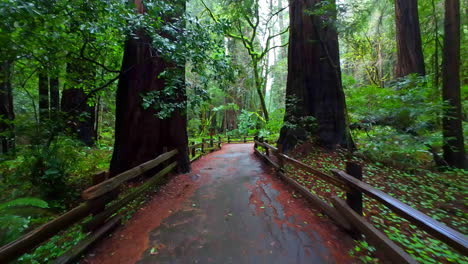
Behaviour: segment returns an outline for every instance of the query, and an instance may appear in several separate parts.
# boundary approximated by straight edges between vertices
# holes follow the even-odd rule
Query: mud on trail
[[[168,183],[123,226],[118,229],[109,237],[101,241],[87,256],[81,263],[111,264],[122,263],[137,263],[141,264],[156,263],[328,263],[350,263],[355,262],[347,254],[352,244],[350,238],[326,218],[322,217],[305,200],[293,197],[293,190],[274,176],[274,172],[263,165],[253,152],[253,144],[232,144],[223,146],[220,151],[214,152],[193,163],[191,173],[173,177]]]

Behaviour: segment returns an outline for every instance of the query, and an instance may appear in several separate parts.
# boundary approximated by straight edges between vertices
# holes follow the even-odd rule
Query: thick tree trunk
[[[39,103],[39,118],[40,122],[43,122],[49,119],[49,82],[47,73],[45,71],[41,71],[38,76],[38,81]]]
[[[179,152],[177,157],[180,172],[186,172],[190,170],[190,165],[187,153],[188,148],[187,123],[185,109],[177,109],[166,119],[157,118],[156,112],[153,108],[143,109],[141,95],[149,92],[162,90],[165,86],[165,80],[157,77],[170,67],[174,68],[172,64],[166,61],[155,52],[151,46],[151,39],[142,32],[136,32],[137,38],[130,38],[126,41],[122,66],[122,74],[118,85],[116,103],[116,121],[114,150],[110,167],[110,175],[115,175],[156,157],[163,153],[165,149],[170,150],[176,148]],[[177,101],[185,100],[185,88],[180,87]],[[141,14],[144,10],[140,1],[135,1],[138,10]]]
[[[443,131],[444,143],[443,148],[445,161],[451,166],[459,168],[467,168],[465,153],[463,133],[462,120],[460,80],[460,4],[459,0],[445,0],[445,32],[443,54],[443,78],[442,99],[449,105],[444,109],[443,124]]]
[[[5,61],[0,64],[0,153],[6,153],[14,148],[14,126],[12,123],[15,117],[14,112],[13,99],[11,81],[11,62]]]
[[[74,58],[67,66],[67,88],[62,91],[61,108],[66,126],[71,134],[75,136],[86,145],[90,146],[94,145],[96,138],[95,121],[96,115],[94,100],[95,102],[95,97],[89,98],[84,90],[84,86],[88,83],[93,83],[95,78],[95,68],[88,63]]]
[[[345,117],[345,100],[341,80],[341,74],[339,58],[338,38],[336,30],[333,25],[326,21],[324,16],[314,15],[307,11],[313,10],[316,5],[321,0],[292,0],[290,4],[290,31],[288,61],[288,73],[286,94],[287,98],[293,98],[295,102],[286,104],[286,111],[285,122],[295,125],[297,129],[290,126],[283,126],[279,141],[285,151],[294,147],[298,139],[305,139],[306,131],[312,133],[322,145],[333,149],[337,144],[344,145],[351,143],[347,133]],[[303,122],[305,117],[315,117],[316,128],[304,127]],[[335,15],[331,14],[329,18]]]
[[[63,91],[62,94],[61,109],[65,115],[65,119],[66,125],[72,134],[77,136],[77,138],[85,144],[89,146],[93,146],[96,139],[95,126],[95,106],[90,106],[87,102],[87,95],[82,89],[78,88],[70,88]]]
[[[395,0],[396,28],[397,56],[397,63],[395,69],[395,77],[399,78],[414,73],[421,75],[425,75],[424,59],[422,49],[420,28],[418,14],[418,7],[417,0]]]
[[[60,107],[59,88],[59,78],[57,77],[51,77],[49,81],[50,95],[50,105],[51,111],[55,116],[57,112],[60,111]]]

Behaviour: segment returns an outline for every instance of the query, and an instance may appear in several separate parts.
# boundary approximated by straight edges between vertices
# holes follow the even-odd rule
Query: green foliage
[[[0,246],[8,243],[19,237],[29,226],[32,220],[32,217],[27,209],[36,208],[41,208],[43,209],[48,208],[47,202],[37,198],[27,197],[29,198],[21,198],[6,202],[0,204]]]
[[[347,102],[353,136],[356,138],[359,150],[371,158],[412,168],[427,165],[431,162],[432,157],[428,150],[428,146],[438,149],[442,146],[440,127],[442,110],[443,106],[438,95],[438,91],[434,90],[431,84],[431,79],[427,77],[407,76],[394,82],[387,88],[382,88],[374,85],[351,87],[346,87]]]

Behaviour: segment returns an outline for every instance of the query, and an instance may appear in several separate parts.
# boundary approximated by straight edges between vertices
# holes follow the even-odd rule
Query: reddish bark
[[[180,172],[187,172],[190,168],[188,154],[187,122],[184,109],[176,109],[167,119],[161,119],[156,116],[157,112],[153,108],[143,109],[141,95],[153,91],[163,90],[165,86],[165,80],[157,77],[163,72],[174,65],[164,60],[151,46],[151,38],[141,31],[140,31],[135,33],[139,38],[130,38],[126,41],[122,66],[122,75],[119,80],[116,102],[116,121],[114,150],[110,167],[110,175],[115,175],[156,157],[163,153],[165,149],[170,150],[175,148],[180,151],[177,157]],[[185,90],[181,87],[177,96],[179,102],[185,99]],[[143,13],[144,9],[140,1],[135,1],[138,12]]]
[[[418,7],[417,0],[395,0],[396,28],[397,56],[397,62],[395,70],[395,77],[402,77],[414,73],[421,75],[425,75],[425,71],[424,58],[422,50],[421,37],[418,13]]]
[[[467,164],[465,154],[462,121],[461,95],[460,84],[460,4],[459,0],[445,0],[445,31],[442,68],[443,80],[442,96],[444,101],[448,103],[447,108],[444,109],[443,126],[443,130],[444,144],[443,148],[444,152],[444,158],[449,165],[459,168],[467,168]]]
[[[311,14],[309,10],[314,10],[316,5],[322,2],[321,0],[295,0],[290,2],[290,34],[288,59],[288,73],[286,93],[287,98],[294,98],[297,102],[286,105],[286,112],[285,121],[301,127],[300,130],[283,127],[279,141],[283,146],[285,151],[291,148],[297,143],[297,139],[305,139],[305,129],[315,135],[321,144],[333,148],[338,144],[345,145],[349,143],[346,130],[345,113],[345,100],[341,80],[341,72],[339,58],[338,38],[336,29],[328,19],[333,18],[334,14],[328,16]],[[308,116],[315,117],[316,129],[304,128],[301,119]]]

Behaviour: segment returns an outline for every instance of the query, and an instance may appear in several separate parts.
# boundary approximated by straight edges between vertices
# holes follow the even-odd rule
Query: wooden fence
[[[347,163],[346,172],[341,170],[333,169],[330,175],[317,170],[306,164],[292,158],[282,153],[279,149],[274,147],[263,141],[255,140],[254,143],[255,152],[267,162],[275,168],[279,177],[294,187],[306,198],[325,213],[339,225],[350,232],[354,235],[364,234],[369,241],[379,250],[395,263],[417,263],[412,257],[399,247],[381,232],[374,227],[362,217],[363,204],[362,199],[364,194],[376,200],[386,206],[394,212],[438,239],[446,243],[467,257],[468,253],[468,240],[466,236],[455,230],[437,221],[391,196],[369,185],[362,181],[362,167],[354,163]],[[324,201],[311,193],[304,187],[286,175],[283,169],[285,163],[310,173],[315,177],[337,187],[346,192],[346,202],[336,196],[331,198],[332,205]],[[259,152],[258,147],[262,147],[266,153]]]
[[[52,263],[70,263],[78,257],[92,244],[100,238],[107,234],[121,222],[121,216],[116,213],[131,201],[142,195],[153,187],[164,181],[166,175],[172,171],[177,165],[177,161],[167,164],[178,153],[177,149],[164,153],[152,160],[146,162],[138,166],[119,174],[112,178],[106,180],[83,191],[82,196],[85,202],[47,223],[41,226],[12,242],[1,247],[0,250],[0,263],[7,263],[16,259],[25,253],[29,252],[55,235],[77,223],[82,222],[83,230],[88,232],[88,236],[67,252]],[[164,166],[157,173],[140,186],[132,188],[122,195],[118,195],[119,188],[126,182],[154,169],[159,166]],[[83,221],[86,217],[90,218]]]

